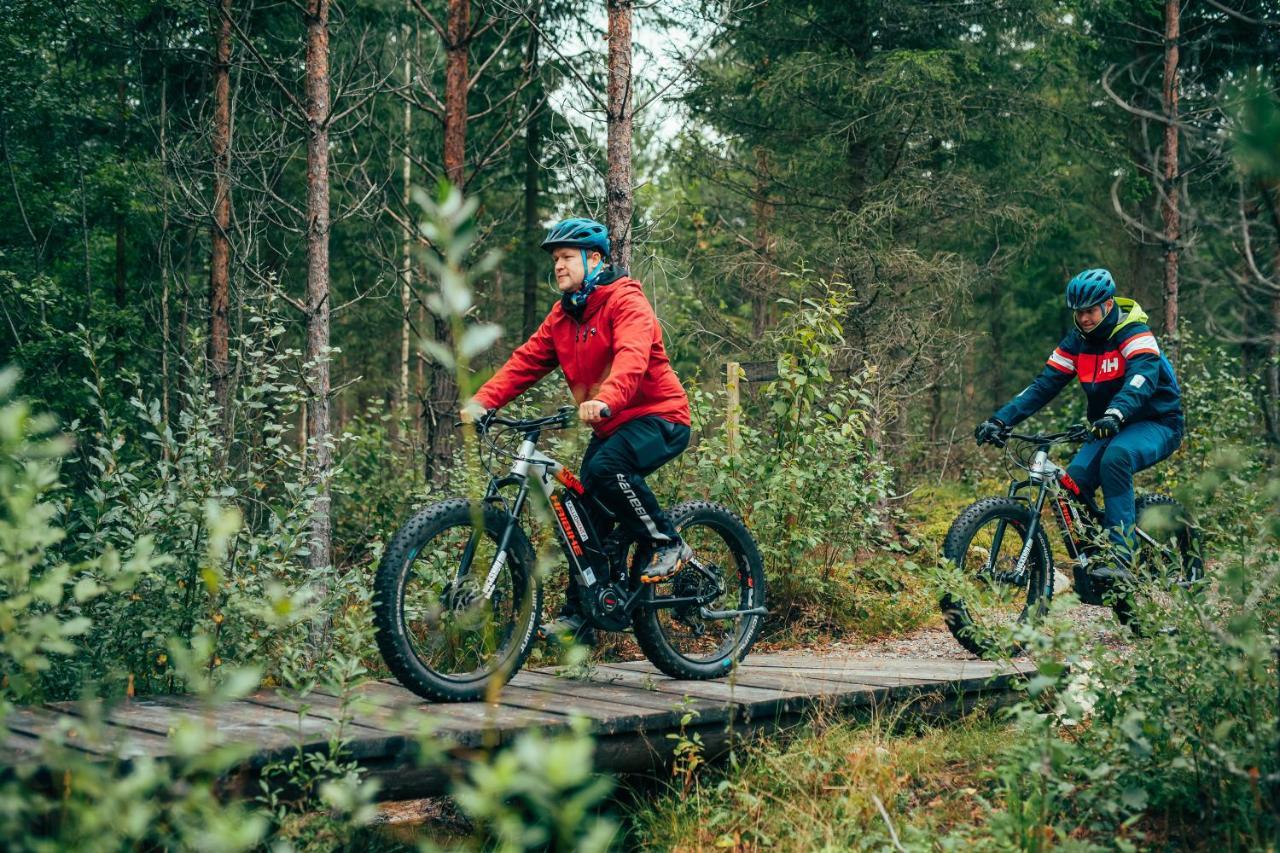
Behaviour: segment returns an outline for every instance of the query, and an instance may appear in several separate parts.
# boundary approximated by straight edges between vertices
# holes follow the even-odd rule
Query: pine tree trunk
[[[449,0],[445,39],[446,59],[443,162],[447,180],[460,189],[466,185],[465,153],[468,87],[468,57],[470,34],[470,0]],[[430,367],[424,408],[425,430],[425,469],[428,479],[440,475],[447,469],[453,444],[449,427],[458,408],[456,383],[450,371],[434,363]],[[436,319],[436,340],[447,344],[450,339],[448,325]]]
[[[607,202],[606,221],[612,245],[612,260],[618,266],[629,269],[631,265],[631,228],[633,209],[632,146],[632,51],[631,28],[632,0],[607,0],[608,20],[607,143],[607,168],[605,184]]]
[[[212,138],[214,179],[209,286],[209,332],[207,346],[207,362],[215,399],[221,411],[220,423],[226,424],[229,399],[229,300],[230,254],[229,235],[231,215],[230,182],[230,145],[231,121],[229,67],[231,52],[231,0],[220,0],[214,26],[216,36],[214,70],[214,117]]]
[[[470,32],[470,0],[448,0],[448,14],[446,26],[446,60],[444,138],[444,167],[447,179],[460,190],[465,184],[465,152],[468,87],[468,57]]]
[[[1164,190],[1162,209],[1164,229],[1164,317],[1163,334],[1171,358],[1176,358],[1178,346],[1177,336],[1179,287],[1178,272],[1180,229],[1180,215],[1178,203],[1178,77],[1180,21],[1180,0],[1165,0],[1165,53],[1163,83],[1163,101],[1165,118],[1163,178]]]
[[[452,426],[458,407],[458,392],[457,381],[452,371],[433,362],[425,393],[426,401],[424,406],[425,430],[425,459],[424,474],[428,482],[442,482],[448,472],[454,446]],[[434,340],[446,343],[451,339],[449,324],[439,317],[434,317]]]
[[[126,218],[127,214],[126,201],[121,199],[115,203],[114,219],[115,256],[114,261],[113,292],[116,307],[122,309],[126,307],[128,302],[126,267]],[[127,95],[126,76],[127,70],[122,60],[117,83],[119,135],[120,152],[122,160],[128,160]],[[123,352],[116,350],[116,365],[120,366]]]
[[[539,184],[541,141],[541,125],[540,106],[542,91],[538,79],[539,30],[531,25],[526,57],[529,73],[534,82],[529,88],[525,137],[524,210],[525,251],[522,281],[522,333],[527,338],[536,330],[541,318],[538,303],[538,269],[539,251],[535,248],[539,240]]]
[[[774,263],[772,249],[771,227],[774,213],[774,206],[769,200],[768,170],[769,166],[767,149],[759,145],[756,149],[756,178],[753,199],[753,210],[755,222],[755,247],[757,268],[753,277],[754,285],[751,296],[753,311],[753,339],[760,340],[766,330],[772,326],[772,313],[774,293]]]
[[[329,0],[308,0],[306,11],[306,115],[308,127],[307,154],[307,325],[306,350],[308,391],[307,422],[308,457],[310,478],[317,490],[312,519],[308,564],[314,576],[322,577],[331,569],[332,555],[329,480],[332,463],[330,440],[330,355],[328,351],[330,330],[329,228],[330,224],[328,125],[330,112],[329,41]]]
[[[160,238],[157,253],[157,259],[161,280],[160,312],[161,326],[161,412],[164,425],[168,427],[171,422],[170,399],[170,368],[169,359],[171,343],[170,294],[170,263],[171,259],[167,130],[167,66],[162,59],[162,75],[160,85],[160,102],[158,128],[158,137],[162,180],[161,201],[162,214]],[[168,447],[166,443],[163,456],[168,459]]]
[[[1263,401],[1264,418],[1269,442],[1275,447],[1280,447],[1280,282],[1272,274],[1270,301],[1268,306],[1269,334],[1267,338],[1267,363],[1265,375],[1265,397]],[[1263,202],[1266,207],[1277,242],[1274,251],[1273,270],[1280,271],[1280,182],[1264,183],[1260,186]]]
[[[401,309],[402,313],[399,388],[397,422],[407,420],[409,407],[409,365],[411,345],[411,328],[410,317],[412,290],[412,232],[409,224],[413,217],[410,211],[410,194],[412,171],[409,147],[412,143],[412,114],[410,101],[406,100],[403,106],[403,143],[405,147],[401,165],[402,191],[402,204],[406,219],[402,230],[401,281]],[[402,29],[403,48],[405,52],[404,81],[406,86],[412,84],[410,54],[408,42],[409,27],[405,25]]]

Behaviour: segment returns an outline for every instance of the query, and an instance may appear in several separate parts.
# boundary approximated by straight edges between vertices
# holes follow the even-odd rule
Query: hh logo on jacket
[[[1098,354],[1092,354],[1082,353],[1076,356],[1076,368],[1080,382],[1102,382],[1123,377],[1125,370],[1126,361],[1118,350]]]
[[[1053,352],[1048,361],[1049,366],[1068,374],[1074,372],[1081,383],[1094,383],[1110,381],[1121,378],[1125,375],[1128,358],[1140,354],[1159,355],[1153,334],[1144,330],[1121,342],[1117,348],[1100,353],[1074,352],[1060,347]]]

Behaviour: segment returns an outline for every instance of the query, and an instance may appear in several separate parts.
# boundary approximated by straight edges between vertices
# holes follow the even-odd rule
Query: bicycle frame
[[[1051,503],[1063,544],[1071,561],[1074,592],[1086,603],[1103,605],[1103,590],[1096,588],[1089,574],[1091,544],[1088,535],[1102,529],[1103,515],[1093,496],[1082,493],[1064,469],[1049,458],[1049,450],[1055,442],[1039,440],[1025,479],[1011,482],[1007,495],[1016,498],[1023,489],[1035,489],[1035,499],[1028,499],[1031,504],[1024,543],[1010,581],[1019,585],[1027,582],[1026,569],[1046,505]],[[982,572],[993,574],[1007,522],[1001,519],[994,534],[991,554]],[[1134,536],[1152,545],[1157,545],[1154,539],[1135,525]],[[1044,594],[1051,594],[1052,589],[1045,589]],[[1015,436],[1026,440],[1030,437]]]
[[[522,439],[515,453],[512,466],[506,477],[492,477],[483,501],[501,503],[507,507],[510,519],[498,542],[498,551],[488,571],[482,588],[485,598],[490,597],[507,557],[507,548],[521,512],[535,485],[550,507],[559,544],[579,587],[586,617],[593,625],[604,630],[623,630],[629,625],[630,614],[640,607],[653,609],[695,606],[701,608],[702,618],[731,618],[742,615],[763,614],[763,608],[735,611],[708,611],[704,605],[724,593],[722,584],[717,580],[715,592],[699,596],[645,595],[653,588],[628,583],[625,575],[617,578],[610,557],[587,512],[586,501],[592,501],[595,509],[610,518],[616,517],[602,502],[590,495],[572,470],[537,449],[543,426],[551,422],[544,419],[522,429]],[[464,551],[457,577],[460,581],[468,573],[482,532],[477,530]],[[698,571],[715,580],[695,556],[687,571]],[[518,488],[509,504],[500,491],[511,486]]]

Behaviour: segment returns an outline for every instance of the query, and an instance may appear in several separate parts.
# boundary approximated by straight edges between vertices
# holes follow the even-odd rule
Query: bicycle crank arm
[[[741,616],[767,616],[768,612],[766,608],[762,606],[739,610],[725,610],[721,611],[709,610],[705,608],[700,608],[700,616],[705,619],[726,619],[735,618]]]

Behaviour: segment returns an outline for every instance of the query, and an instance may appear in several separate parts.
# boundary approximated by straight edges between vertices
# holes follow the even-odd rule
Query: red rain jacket
[[[686,426],[691,424],[688,397],[670,365],[657,319],[637,280],[626,276],[593,291],[584,308],[581,320],[575,320],[558,301],[537,330],[477,392],[474,399],[487,408],[503,407],[559,365],[577,403],[598,399],[611,409],[611,416],[592,427],[599,435],[608,436],[630,420],[652,415]]]

